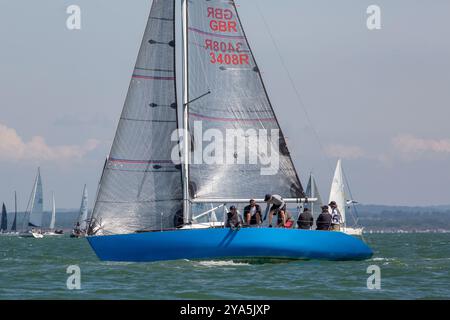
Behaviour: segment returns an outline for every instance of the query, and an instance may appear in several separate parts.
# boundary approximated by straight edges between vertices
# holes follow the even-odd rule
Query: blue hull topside
[[[238,230],[234,230],[227,228],[211,228],[207,229],[200,229],[147,232],[121,235],[91,236],[87,238],[92,248],[100,259],[106,261],[125,261],[142,262],[166,260],[187,259],[251,258],[298,259],[347,260],[362,260],[370,258],[374,252],[360,239],[340,232],[275,228],[242,228]]]

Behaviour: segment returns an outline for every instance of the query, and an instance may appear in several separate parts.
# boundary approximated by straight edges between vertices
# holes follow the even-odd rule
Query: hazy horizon
[[[354,198],[363,204],[423,206],[436,205],[450,205],[448,186],[450,179],[450,108],[450,36],[448,38],[450,2],[444,0],[390,1],[345,0],[338,3],[334,1],[303,1],[285,0],[281,2],[259,0],[257,6],[250,0],[238,0],[237,4],[242,22],[257,62],[304,188],[311,170],[315,173],[323,199],[327,201],[336,159],[341,158]],[[150,7],[152,1],[89,1],[85,0],[56,2],[50,0],[34,1],[0,1],[0,35],[3,41],[0,53],[0,202],[6,202],[9,212],[14,206],[14,189],[18,192],[20,212],[25,209],[34,182],[37,166],[41,167],[44,189],[44,209],[50,208],[51,191],[55,191],[57,208],[79,208],[83,186],[87,183],[91,209],[105,158],[109,151],[123,104]],[[371,3],[381,6],[382,30],[369,31],[366,26],[366,9]],[[81,6],[81,30],[71,31],[66,28],[66,9],[71,3]],[[299,103],[268,32],[273,36],[304,103]],[[268,31],[257,7],[270,26]],[[305,120],[305,108],[312,123]],[[318,142],[314,129],[320,138]]]
[[[450,209],[450,204],[434,205],[413,206],[397,205],[372,204],[366,203],[364,204],[358,204],[358,206],[367,207],[376,207],[381,206],[379,207],[396,208],[409,208],[413,209],[417,208],[426,209],[424,208],[446,209],[444,210]],[[56,207],[56,213],[71,213],[78,212],[80,208],[74,207],[73,208],[67,207]],[[44,207],[44,213],[51,213],[51,209],[45,209]],[[7,213],[9,214],[13,214],[13,210],[8,210]],[[23,211],[18,211],[18,213],[25,213],[25,211],[21,210]],[[244,206],[244,203],[239,206]],[[89,208],[90,211],[93,208]],[[9,209],[13,209],[12,207]]]

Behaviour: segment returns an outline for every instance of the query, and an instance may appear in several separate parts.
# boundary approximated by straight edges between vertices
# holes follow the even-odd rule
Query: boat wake
[[[200,266],[211,267],[234,266],[245,266],[265,264],[270,264],[287,263],[295,261],[299,261],[303,259],[278,258],[254,257],[256,258],[247,258],[245,259],[239,258],[228,260],[211,260],[197,261],[193,261],[196,265]],[[188,261],[190,260],[185,260]]]
[[[383,261],[390,262],[388,261],[393,261],[397,260],[393,258],[388,258],[379,257],[371,259],[373,261]]]
[[[207,261],[195,261],[194,264],[205,267],[214,267],[233,266],[249,266],[250,264],[251,263],[241,262],[236,262],[232,260],[222,260],[224,261],[218,260],[209,260]]]

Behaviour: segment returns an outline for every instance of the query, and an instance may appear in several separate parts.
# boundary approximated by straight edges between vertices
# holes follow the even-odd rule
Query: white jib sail
[[[345,225],[345,219],[346,201],[344,179],[341,162],[341,160],[339,159],[336,167],[330,191],[329,202],[335,201],[340,212],[342,217],[341,223]]]
[[[43,195],[42,182],[40,173],[40,169],[38,169],[38,172],[35,184],[33,189],[33,193],[32,206],[30,211],[29,226],[32,227],[41,227],[42,225],[43,209]]]
[[[78,221],[80,225],[80,229],[83,230],[85,230],[87,225],[88,207],[88,197],[87,188],[85,184],[84,186],[83,193],[80,208],[79,219]]]
[[[54,193],[52,193],[52,214],[50,223],[49,228],[51,230],[53,230],[55,227],[56,212],[55,201]]]

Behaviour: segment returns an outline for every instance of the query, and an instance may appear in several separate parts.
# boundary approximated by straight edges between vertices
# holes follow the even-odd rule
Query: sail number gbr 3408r
[[[210,51],[210,62],[213,64],[238,65],[249,65],[249,57],[248,53],[243,53],[242,50],[245,45],[242,41],[228,40],[224,40],[218,41],[210,39],[205,39],[205,44],[204,42],[205,49]],[[213,33],[220,32],[236,33],[236,38],[242,39],[245,38],[238,33],[237,23],[235,16],[231,10],[222,8],[208,7],[207,10],[207,17],[209,20],[209,28]]]

